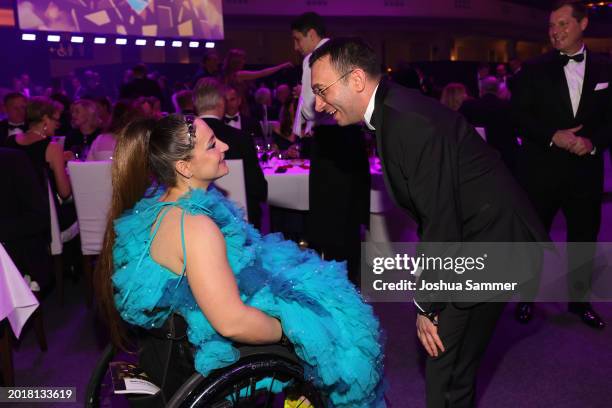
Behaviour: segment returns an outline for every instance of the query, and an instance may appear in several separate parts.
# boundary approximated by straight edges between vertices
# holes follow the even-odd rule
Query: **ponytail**
[[[121,216],[126,210],[132,208],[144,195],[151,182],[148,160],[149,140],[155,121],[148,119],[135,121],[127,125],[119,135],[113,156],[112,173],[112,197],[102,249],[94,274],[94,286],[100,314],[108,326],[112,343],[125,350],[130,342],[114,302],[114,293],[111,278],[114,272],[113,249],[115,241],[114,220]]]

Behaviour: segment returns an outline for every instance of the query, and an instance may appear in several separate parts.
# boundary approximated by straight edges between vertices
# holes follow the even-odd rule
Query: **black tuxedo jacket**
[[[469,123],[459,114],[445,107],[435,100],[422,95],[417,91],[382,81],[376,93],[372,124],[376,130],[377,143],[386,185],[397,205],[405,210],[418,223],[421,242],[506,242],[549,241],[548,236],[526,196],[501,160],[498,153],[486,144]],[[441,306],[418,302],[425,308]]]
[[[252,139],[242,131],[224,124],[221,120],[212,118],[202,118],[213,131],[218,138],[229,146],[229,150],[225,154],[225,159],[242,159],[243,163],[247,201],[249,221],[259,228],[261,220],[261,212],[260,203],[267,201],[267,182],[259,165],[256,151]]]
[[[569,129],[582,124],[583,128],[576,134],[590,139],[599,152],[609,145],[612,129],[612,119],[610,114],[612,107],[612,68],[610,62],[603,56],[587,51],[584,82],[579,106],[575,118],[572,109],[570,95],[563,67],[557,58],[558,52],[553,51],[526,63],[518,76],[513,98],[513,103],[518,112],[520,123],[521,136],[526,140],[528,147],[538,147],[543,150],[558,153],[566,153],[561,149],[548,147],[555,132],[560,129]],[[594,90],[598,87],[603,89]]]
[[[513,173],[514,171],[519,146],[517,142],[517,138],[518,134],[517,125],[510,102],[502,100],[493,94],[485,94],[481,98],[466,100],[462,105],[459,111],[467,120],[471,124],[476,127],[483,127],[486,132],[487,143],[492,146],[501,153],[502,159]]]
[[[247,133],[250,137],[253,142],[256,139],[262,139],[263,135],[262,128],[259,121],[252,117],[241,115],[241,130]]]
[[[558,52],[553,51],[526,63],[518,75],[512,100],[519,122],[519,131],[523,141],[522,165],[536,183],[549,183],[554,180],[580,173],[584,182],[592,182],[594,187],[601,184],[603,173],[602,152],[609,145],[612,138],[612,70],[610,62],[600,55],[587,51],[583,88],[578,109],[575,118],[572,110],[569,90],[562,65],[558,59]],[[583,126],[577,135],[590,139],[596,149],[596,155],[577,156],[555,146],[550,146],[554,134],[557,130],[573,128],[579,125]]]

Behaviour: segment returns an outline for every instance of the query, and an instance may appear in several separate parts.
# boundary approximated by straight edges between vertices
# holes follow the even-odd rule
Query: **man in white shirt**
[[[295,50],[304,55],[301,93],[296,111],[293,132],[299,136],[303,135],[302,126],[305,121],[313,122],[313,138],[311,150],[311,165],[309,181],[309,214],[306,234],[310,247],[322,253],[325,259],[347,260],[349,277],[354,283],[359,283],[360,239],[361,225],[367,225],[369,218],[370,179],[369,166],[363,133],[358,125],[339,127],[331,114],[315,111],[315,98],[311,86],[311,71],[308,61],[312,52],[328,41],[325,37],[325,25],[323,19],[317,13],[309,12],[301,15],[292,22],[291,27]]]
[[[246,116],[242,116],[240,112],[242,108],[243,99],[235,88],[227,85],[225,95],[225,112],[223,120],[224,123],[229,126],[243,131],[250,136],[252,141],[263,138],[262,127],[258,120],[254,118]]]
[[[587,8],[580,2],[562,1],[553,6],[549,21],[549,37],[554,50],[525,64],[516,78],[513,100],[517,112],[523,152],[519,172],[523,174],[522,182],[543,224],[549,231],[556,214],[562,209],[567,223],[567,242],[578,242],[582,244],[568,246],[568,289],[569,311],[575,313],[591,328],[604,328],[604,322],[593,310],[589,302],[595,243],[600,229],[603,176],[603,163],[602,152],[610,143],[612,136],[612,92],[610,88],[612,80],[612,68],[606,58],[584,48],[583,33],[588,24]],[[533,310],[533,303],[520,303],[517,309],[517,319],[522,322],[530,321]],[[538,291],[536,287],[524,294],[526,300],[532,300]]]

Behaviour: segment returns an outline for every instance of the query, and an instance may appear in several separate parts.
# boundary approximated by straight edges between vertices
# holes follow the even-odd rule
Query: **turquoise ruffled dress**
[[[318,388],[327,394],[334,408],[382,407],[383,349],[379,324],[370,306],[364,303],[354,287],[347,279],[345,264],[321,260],[313,251],[301,251],[294,242],[284,240],[279,233],[263,236],[244,220],[242,211],[212,187],[207,191],[196,188],[175,202],[160,202],[161,190],[145,198],[115,221],[116,240],[114,250],[115,273],[112,278],[115,290],[115,303],[122,318],[129,323],[146,328],[160,327],[172,312],[182,315],[188,324],[188,339],[195,347],[195,367],[204,377],[212,370],[235,363],[239,354],[230,341],[215,331],[197,305],[184,274],[178,275],[155,262],[149,254],[149,248],[165,212],[174,206],[180,207],[184,214],[200,214],[208,216],[217,224],[225,238],[229,263],[236,277],[242,300],[247,304],[280,319],[284,332],[294,345],[296,353],[304,363],[307,374]]]

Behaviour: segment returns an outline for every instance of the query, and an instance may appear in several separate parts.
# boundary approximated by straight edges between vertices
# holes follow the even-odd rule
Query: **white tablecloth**
[[[309,210],[309,160],[274,160],[263,167],[264,175],[268,183],[268,204],[284,208],[305,211]],[[383,213],[393,208],[393,204],[385,188],[382,174],[378,163],[373,162],[371,166],[371,173],[372,179],[370,213]],[[279,166],[283,166],[287,168],[286,172],[282,173],[275,173]]]
[[[22,329],[28,319],[40,304],[34,295],[9,256],[0,243],[0,321],[7,317],[16,337],[19,337]]]
[[[366,238],[370,242],[393,242],[412,241],[416,240],[416,225],[403,211],[395,207],[386,189],[378,161],[372,161],[370,166],[371,174],[370,209],[370,228]],[[301,160],[295,161],[274,160],[263,167],[264,175],[268,183],[268,205],[291,209],[305,211],[309,210],[309,162]],[[287,170],[283,173],[276,173],[276,169],[280,166],[286,166]]]

